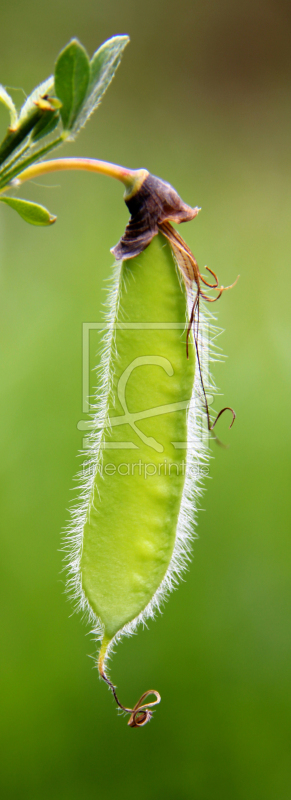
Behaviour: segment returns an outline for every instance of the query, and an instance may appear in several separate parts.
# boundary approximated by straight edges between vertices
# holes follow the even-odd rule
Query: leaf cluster
[[[56,61],[54,74],[34,89],[18,112],[12,99],[4,87],[0,85],[0,101],[8,110],[10,117],[10,123],[5,136],[0,146],[0,194],[12,185],[15,178],[27,167],[67,140],[72,141],[97,107],[113,78],[129,39],[126,35],[112,37],[103,43],[90,59],[85,49],[77,39],[72,39],[60,53]],[[56,219],[41,206],[22,200],[0,197],[0,201],[5,202],[16,210],[27,221],[37,225],[50,224]],[[23,208],[27,202],[27,209]]]

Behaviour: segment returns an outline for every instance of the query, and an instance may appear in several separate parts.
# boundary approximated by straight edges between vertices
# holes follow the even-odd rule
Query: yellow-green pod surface
[[[137,618],[153,600],[167,573],[173,554],[186,472],[187,417],[193,388],[195,359],[192,347],[187,361],[185,345],[187,322],[187,300],[185,290],[179,279],[170,246],[160,232],[139,256],[122,262],[119,266],[116,293],[112,300],[111,317],[111,332],[107,346],[106,363],[103,378],[103,422],[97,414],[96,435],[98,441],[98,425],[101,430],[94,456],[95,466],[82,536],[82,550],[79,565],[82,591],[90,608],[101,623],[104,635],[104,648],[123,627]]]

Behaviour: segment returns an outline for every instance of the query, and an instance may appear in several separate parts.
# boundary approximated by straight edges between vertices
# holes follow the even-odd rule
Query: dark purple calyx
[[[131,216],[124,233],[117,245],[111,251],[117,260],[133,258],[141,253],[150,243],[154,236],[158,234],[160,225],[166,221],[179,223],[191,220],[197,215],[200,209],[197,207],[193,208],[185,204],[172,186],[168,183],[148,173],[139,189],[131,197],[125,200]]]

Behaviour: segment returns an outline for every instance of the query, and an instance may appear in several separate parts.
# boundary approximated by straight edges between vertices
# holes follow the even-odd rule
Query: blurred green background
[[[44,203],[59,219],[52,229],[30,228],[7,207],[0,208],[1,356],[1,762],[0,788],[6,800],[87,800],[138,797],[142,800],[290,800],[290,410],[291,364],[290,334],[291,174],[291,8],[287,0],[179,0],[122,0],[57,0],[46,3],[1,1],[0,80],[6,86],[22,87],[27,92],[51,73],[55,57],[71,36],[77,36],[91,53],[109,35],[128,32],[132,38],[119,70],[101,106],[75,144],[63,148],[63,155],[89,155],[134,167],[144,167],[170,181],[189,204],[203,206],[198,218],[182,230],[200,265],[207,263],[227,286],[240,273],[239,284],[217,304],[218,323],[225,331],[219,342],[229,359],[213,368],[226,404],[234,405],[238,420],[230,433],[223,417],[218,434],[231,445],[227,451],[214,446],[191,568],[155,623],[117,648],[111,671],[124,703],[132,703],[151,685],[163,694],[153,722],[143,730],[128,730],[94,668],[95,645],[79,617],[74,616],[64,594],[60,533],[68,517],[82,434],[75,427],[82,414],[82,323],[99,321],[112,262],[109,250],[122,234],[128,216],[119,183],[84,174],[57,175],[25,186],[22,196]],[[0,125],[3,136],[7,119],[1,109]]]

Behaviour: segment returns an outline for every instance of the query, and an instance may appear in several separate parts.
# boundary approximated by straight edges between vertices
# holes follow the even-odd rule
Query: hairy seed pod
[[[195,511],[195,496],[206,456],[201,434],[201,417],[206,417],[208,429],[212,430],[207,400],[207,341],[204,336],[200,297],[214,301],[201,291],[201,281],[212,289],[219,285],[213,272],[214,285],[204,279],[188,246],[172,227],[170,221],[185,221],[196,216],[198,210],[185,205],[172,187],[144,171],[139,171],[136,191],[125,198],[132,216],[124,235],[112,251],[117,257],[113,286],[109,297],[109,311],[101,361],[102,366],[91,440],[90,456],[82,489],[82,502],[74,513],[74,525],[69,534],[71,581],[81,608],[87,611],[101,642],[98,665],[101,677],[108,683],[120,708],[130,713],[129,726],[142,727],[152,717],[150,707],[161,700],[157,692],[146,692],[133,709],[126,708],[119,702],[114,686],[106,675],[105,662],[114,644],[124,634],[132,634],[138,623],[154,615],[188,561]],[[150,693],[156,696],[154,703],[143,703]]]
[[[123,261],[118,269],[118,286],[109,357],[108,391],[106,403],[110,420],[105,419],[96,460],[96,469],[83,532],[83,542],[80,566],[82,587],[90,606],[104,627],[104,641],[109,643],[122,628],[139,616],[153,599],[165,576],[173,554],[185,475],[187,428],[187,415],[194,379],[194,352],[187,362],[185,354],[186,294],[177,274],[169,245],[160,234],[145,251],[134,259]],[[121,327],[126,320],[136,324],[136,330]],[[170,327],[160,328],[163,323]]]
[[[160,232],[140,255],[117,263],[113,288],[111,292],[108,326],[102,358],[101,391],[91,441],[91,456],[83,501],[75,520],[75,557],[73,567],[76,588],[96,625],[102,630],[102,644],[99,662],[100,672],[104,678],[104,659],[116,638],[133,630],[138,622],[152,615],[161,602],[187,560],[193,517],[190,500],[196,485],[191,462],[194,453],[187,450],[193,429],[193,407],[189,415],[194,382],[195,356],[192,339],[187,360],[185,348],[188,315],[186,290],[179,276],[170,245]]]

